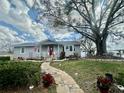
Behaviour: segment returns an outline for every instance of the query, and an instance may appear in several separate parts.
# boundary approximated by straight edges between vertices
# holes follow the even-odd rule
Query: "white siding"
[[[64,48],[66,58],[67,57],[71,55],[73,55],[75,54],[73,53],[78,54],[78,56],[82,56],[81,55],[80,45],[69,45],[65,45]],[[72,51],[70,50],[70,46],[72,47]],[[68,47],[68,48],[67,49],[67,47]]]
[[[81,52],[80,45],[74,45],[75,50],[74,53],[79,54],[77,55],[81,57]]]
[[[57,44],[55,47],[54,45],[54,50],[55,58],[59,58],[60,56],[61,51],[62,53],[63,47],[59,45],[59,47]]]
[[[21,47],[14,48],[14,58],[16,58],[21,57],[26,59],[29,58],[38,58],[45,57],[49,57],[49,45],[42,45],[39,47]],[[65,56],[67,57],[71,55],[74,55],[74,53],[78,54],[78,56],[81,56],[81,52],[80,47],[79,45],[67,45],[68,44],[64,45]],[[61,45],[60,44],[58,48],[58,45],[53,45],[53,49],[54,55],[55,58],[59,58],[60,56],[60,54],[63,50],[63,46]],[[24,53],[21,53],[21,49],[24,48]],[[70,51],[70,46],[72,47],[72,51]],[[65,48],[68,46],[68,49]],[[39,48],[39,52],[38,53],[38,48]]]
[[[41,55],[43,57],[48,57],[49,53],[48,55],[48,46],[42,46]]]
[[[29,58],[40,58],[40,48],[39,47],[23,47],[24,48],[24,53],[21,52],[22,48],[22,47],[19,48],[18,46],[18,48],[14,48],[14,58],[16,58],[21,57],[26,59]],[[38,48],[39,48],[39,52],[38,53]]]
[[[74,45],[66,45],[64,46],[65,56],[67,57],[74,54]],[[72,47],[72,51],[70,51],[70,46]]]

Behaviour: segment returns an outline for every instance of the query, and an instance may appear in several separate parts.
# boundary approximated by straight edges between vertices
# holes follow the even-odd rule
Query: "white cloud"
[[[0,26],[0,50],[4,50],[10,47],[13,43],[23,42],[25,41],[17,36],[19,34],[17,32],[10,30],[9,29],[2,26]]]
[[[28,13],[29,8],[24,4],[25,3],[21,1],[23,0],[11,0],[11,4],[8,0],[1,0],[1,1],[2,3],[2,6],[6,6],[7,7],[3,10],[2,11],[2,7],[0,8],[0,12],[4,12],[1,14],[0,15],[0,20],[1,20],[7,23],[15,25],[17,27],[22,31],[29,33],[33,36],[38,40],[43,40],[47,38],[45,35],[42,30],[44,30],[40,27],[42,27],[41,25],[34,22],[32,22],[32,21],[27,13]],[[9,6],[11,6],[12,3],[15,7],[16,8],[12,8]],[[4,11],[6,10],[9,12],[5,13]],[[6,1],[4,2],[3,3],[2,1]],[[26,1],[30,2],[28,0]]]
[[[2,26],[0,26],[0,40],[3,41],[8,41],[9,43],[9,41],[13,42],[17,41],[15,42],[21,42],[25,40],[23,40],[17,36],[19,34],[15,31],[9,30],[9,29]]]
[[[8,14],[10,6],[10,2],[9,4],[8,0],[0,0],[0,12],[3,13]]]
[[[61,41],[62,40],[79,40],[81,37],[81,35],[77,33],[73,32],[69,32],[62,34],[58,34],[54,36],[56,39]]]
[[[26,0],[27,3],[29,7],[32,7],[34,3],[35,0]]]

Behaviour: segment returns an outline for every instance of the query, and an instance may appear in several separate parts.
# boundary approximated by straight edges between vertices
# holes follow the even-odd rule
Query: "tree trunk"
[[[105,54],[106,52],[107,54],[106,45],[106,38],[100,39],[102,38],[97,38],[96,42],[95,42],[97,50],[97,54],[95,55],[101,56]]]

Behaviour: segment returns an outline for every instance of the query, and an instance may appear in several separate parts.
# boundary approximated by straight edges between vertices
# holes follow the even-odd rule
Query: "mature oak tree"
[[[39,13],[43,16],[47,16],[50,22],[54,22],[54,26],[57,26],[62,25],[65,27],[67,26],[73,29],[77,32],[89,39],[93,41],[95,43],[97,52],[97,55],[102,55],[106,53],[107,53],[106,46],[106,41],[109,34],[112,33],[116,35],[116,33],[120,33],[114,30],[116,26],[120,25],[120,24],[124,23],[124,0],[40,0],[40,4],[38,3],[36,5],[40,7],[36,7],[39,11]],[[123,36],[122,33],[121,35]]]

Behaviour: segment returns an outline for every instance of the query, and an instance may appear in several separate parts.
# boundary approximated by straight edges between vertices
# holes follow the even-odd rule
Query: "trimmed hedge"
[[[0,62],[0,89],[4,89],[8,88],[6,89],[17,88],[26,88],[30,86],[31,85],[37,86],[39,84],[40,80],[40,63],[24,62],[18,63],[20,62]]]
[[[9,61],[10,60],[10,56],[0,56],[0,61]]]

